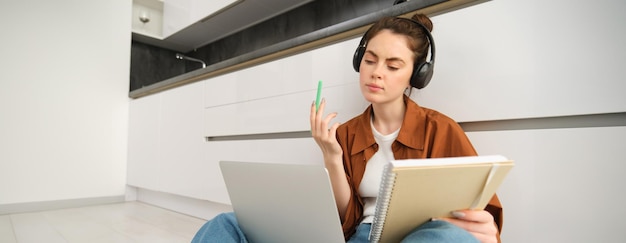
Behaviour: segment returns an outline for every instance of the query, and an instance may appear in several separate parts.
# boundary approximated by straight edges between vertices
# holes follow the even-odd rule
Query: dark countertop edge
[[[363,34],[368,26],[375,21],[385,16],[396,16],[409,15],[418,10],[423,13],[432,16],[451,11],[486,1],[487,0],[424,0],[422,1],[410,1],[393,6],[389,8],[346,21],[285,41],[223,61],[210,65],[205,68],[192,71],[129,92],[129,98],[138,98],[180,86],[220,75],[299,53],[317,48]]]

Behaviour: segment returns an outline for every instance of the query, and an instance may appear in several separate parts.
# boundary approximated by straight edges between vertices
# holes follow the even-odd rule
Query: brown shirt
[[[405,95],[404,99],[406,106],[405,116],[397,138],[392,145],[392,149],[395,159],[435,158],[440,157],[469,156],[477,154],[471,143],[458,123],[443,114],[431,109],[420,107]],[[342,223],[345,238],[348,239],[353,234],[363,215],[363,203],[358,191],[362,179],[364,174],[367,161],[377,152],[378,148],[371,129],[370,120],[372,116],[372,109],[371,104],[362,114],[341,125],[337,131],[337,139],[344,152],[343,157],[344,167],[352,194]],[[496,194],[485,209],[493,215],[500,231],[502,223],[502,208]]]

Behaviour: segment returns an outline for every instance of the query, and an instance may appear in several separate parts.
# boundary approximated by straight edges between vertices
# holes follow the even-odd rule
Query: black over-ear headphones
[[[410,79],[410,85],[418,89],[421,89],[427,86],[433,74],[435,58],[435,47],[433,38],[429,30],[422,24],[412,19],[406,18],[399,18],[411,22],[422,28],[430,44],[430,51],[431,55],[429,61],[425,62],[419,62],[415,61],[412,75]],[[367,44],[365,39],[367,35],[371,28],[364,34],[364,35],[361,39],[359,45],[356,50],[354,54],[353,61],[353,67],[356,72],[359,72],[361,61],[365,53],[366,48]]]

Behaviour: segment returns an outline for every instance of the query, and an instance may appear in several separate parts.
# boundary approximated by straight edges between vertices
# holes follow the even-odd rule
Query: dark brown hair
[[[415,59],[413,60],[416,62],[424,62],[428,54],[429,43],[423,28],[410,21],[405,18],[393,17],[385,17],[376,22],[368,31],[365,37],[366,43],[383,30],[389,30],[395,33],[404,35],[408,37],[408,47],[413,51]],[[421,24],[431,32],[433,28],[432,22],[425,14],[414,14],[411,19]]]

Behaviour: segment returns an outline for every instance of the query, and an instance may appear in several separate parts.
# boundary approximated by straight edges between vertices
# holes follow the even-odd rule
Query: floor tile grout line
[[[177,217],[181,215],[192,218],[191,217],[193,216],[190,216],[163,208],[162,208],[148,204],[146,204],[138,202],[137,204],[141,207],[151,208],[149,209],[152,210],[156,209],[161,211],[166,212],[172,216],[176,216]],[[140,221],[148,224],[155,227],[167,232],[177,235],[181,237],[187,238],[189,236],[187,236],[175,231],[172,231],[160,225],[152,223],[150,220],[144,218],[136,217],[134,217]]]
[[[69,243],[70,242],[68,238],[59,230],[57,225],[49,220],[49,216],[46,215],[45,212],[50,212],[48,211],[40,211],[42,212],[37,212],[37,214],[41,214],[42,217],[45,221],[57,234],[61,236],[61,237],[64,241]],[[55,210],[51,210],[49,211],[53,211]]]
[[[86,212],[81,212],[86,215],[91,222],[118,234],[132,241],[133,242],[140,242],[130,235],[123,232],[119,231],[114,227],[113,226],[113,222],[109,223],[106,222],[102,219],[98,218],[97,214],[96,216],[90,214]],[[89,211],[94,209],[99,206],[105,206],[103,207],[109,206],[114,204],[104,204],[102,205],[94,205],[80,208],[81,210],[85,210]]]
[[[109,236],[122,237],[131,242],[135,242],[140,243],[146,241],[138,235],[134,235],[132,231],[124,231],[125,227],[134,227],[134,222],[138,223],[140,227],[147,227],[144,229],[158,229],[159,233],[178,240],[185,239],[191,240],[193,237],[190,232],[194,231],[196,226],[201,227],[202,221],[195,222],[200,219],[183,213],[136,201],[138,202],[124,202],[112,204],[100,205],[95,205],[84,207],[67,208],[55,210],[48,210],[36,212],[8,214],[9,223],[13,237],[15,242],[24,242],[25,239],[18,239],[18,234],[15,225],[16,215],[27,214],[34,215],[33,220],[38,221],[37,224],[48,229],[40,228],[58,236],[58,242],[71,242],[76,233],[66,227],[78,227],[82,219],[91,225],[92,223],[98,227],[106,230],[109,234],[94,234],[88,235],[89,239],[98,239]],[[184,227],[179,227],[179,224],[170,224],[172,220],[179,221],[182,225],[184,222]],[[75,217],[68,216],[66,215],[82,214]],[[124,225],[125,222],[130,225]]]

